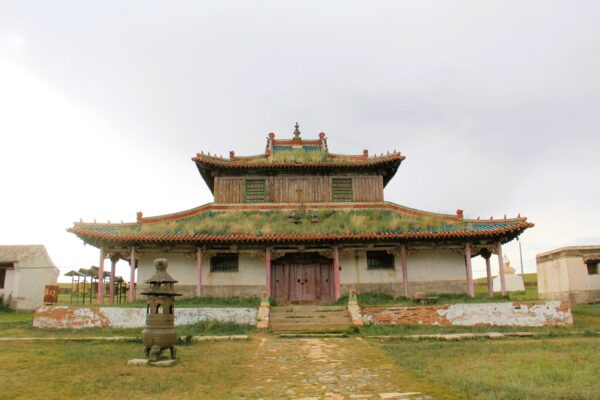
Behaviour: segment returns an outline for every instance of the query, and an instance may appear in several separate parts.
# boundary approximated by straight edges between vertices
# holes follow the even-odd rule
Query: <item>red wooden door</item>
[[[333,301],[334,297],[333,278],[333,264],[331,260],[317,255],[310,257],[305,254],[301,255],[291,254],[278,259],[271,264],[271,278],[272,296],[279,304],[286,304],[290,303],[295,304],[325,303]]]

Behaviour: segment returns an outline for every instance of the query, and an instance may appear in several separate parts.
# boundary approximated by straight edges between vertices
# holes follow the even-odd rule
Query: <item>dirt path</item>
[[[360,338],[336,338],[282,339],[272,336],[259,337],[261,341],[257,349],[250,372],[253,376],[248,378],[252,387],[236,389],[234,393],[236,397],[254,399],[326,399],[330,400],[373,399],[393,399],[428,400],[433,398],[415,391],[398,368],[386,355]]]

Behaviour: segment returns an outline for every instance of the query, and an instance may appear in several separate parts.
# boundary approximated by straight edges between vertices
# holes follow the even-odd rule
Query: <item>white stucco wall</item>
[[[564,291],[589,290],[600,290],[600,275],[588,275],[587,267],[582,257],[563,257],[537,263],[538,283],[538,289],[540,293],[552,293]]]
[[[210,254],[203,255],[202,262],[202,280],[203,286],[210,286],[237,285],[241,286],[264,285],[266,281],[264,256],[259,257],[251,253],[240,252],[239,257],[239,272],[210,272]],[[137,282],[142,283],[154,273],[154,260],[157,258],[167,258],[169,264],[167,272],[182,285],[196,285],[196,260],[194,255],[179,254],[175,253],[171,254],[159,253],[149,253],[141,256],[138,262],[139,267],[138,271]]]
[[[600,292],[600,275],[589,275],[586,264],[581,256],[561,256],[547,260],[537,262],[538,286],[538,291],[541,298],[571,299],[574,301],[591,301],[598,296],[591,294]],[[590,293],[591,297],[587,297],[586,293]]]
[[[408,255],[408,276],[409,282],[442,282],[453,281],[458,282],[466,280],[464,260],[463,256],[449,250],[441,249],[437,250],[424,250]],[[264,255],[259,253],[239,252],[239,272],[210,272],[210,254],[203,254],[203,287],[242,286],[264,286],[266,280]],[[395,269],[367,270],[367,261],[366,250],[340,252],[340,281],[341,285],[366,284],[389,284],[402,283],[402,274],[399,254],[394,255]],[[159,253],[143,254],[138,261],[139,267],[138,271],[137,282],[142,283],[154,273],[153,260],[164,256],[169,262],[168,273],[182,285],[196,285],[196,264],[195,255],[176,253],[171,254]]]
[[[424,250],[408,256],[407,261],[409,282],[425,282],[459,280],[465,280],[466,276],[464,260],[463,256],[449,250],[439,249],[441,250]],[[340,275],[341,284],[366,283],[381,283],[402,282],[402,274],[399,254],[394,254],[395,269],[375,270],[367,270],[367,260],[366,251],[356,251],[352,253],[343,253],[340,257],[340,264],[342,268]]]

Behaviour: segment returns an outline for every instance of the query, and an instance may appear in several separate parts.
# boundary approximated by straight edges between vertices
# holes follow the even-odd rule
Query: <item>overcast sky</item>
[[[383,1],[373,2],[333,1],[214,1],[0,1],[0,120],[1,150],[0,244],[43,243],[62,272],[97,264],[99,252],[65,231],[75,220],[132,221],[140,209],[147,216],[181,211],[213,200],[190,158],[201,150],[227,155],[232,148],[239,155],[263,153],[267,133],[273,131],[279,137],[290,137],[297,120],[306,139],[325,131],[332,152],[357,154],[367,147],[371,154],[397,149],[407,157],[385,191],[386,200],[429,211],[453,213],[464,208],[466,217],[482,218],[524,215],[537,225],[522,236],[525,271],[535,271],[535,254],[565,245],[600,244],[600,1]],[[504,247],[514,266],[520,264],[516,240]],[[480,260],[474,264],[476,275],[485,270]],[[128,276],[124,261],[117,272]]]

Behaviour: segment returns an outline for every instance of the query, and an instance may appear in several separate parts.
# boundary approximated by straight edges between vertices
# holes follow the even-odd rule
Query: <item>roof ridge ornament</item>
[[[295,129],[293,133],[294,135],[294,139],[302,139],[300,138],[301,132],[299,130],[299,125],[297,121],[294,127],[295,127]]]

